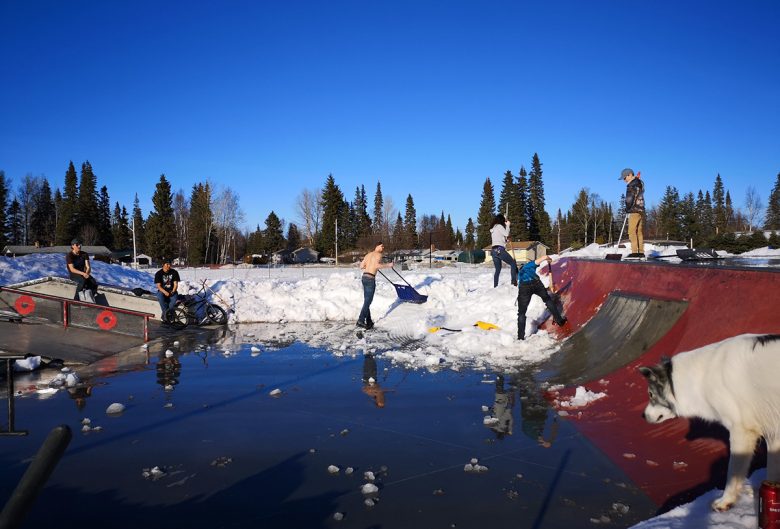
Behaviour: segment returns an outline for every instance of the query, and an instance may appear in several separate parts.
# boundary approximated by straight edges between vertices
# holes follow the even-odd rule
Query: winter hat
[[[80,239],[76,238],[75,238],[71,241],[71,245],[80,245],[82,244]]]
[[[631,168],[624,168],[626,169],[622,170],[621,175],[618,180],[622,180],[629,176],[634,176],[634,174],[635,174]]]

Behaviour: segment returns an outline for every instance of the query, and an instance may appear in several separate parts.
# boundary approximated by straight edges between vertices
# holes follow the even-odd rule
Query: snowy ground
[[[386,342],[384,357],[392,361],[429,369],[445,364],[453,370],[464,367],[508,370],[546,360],[556,349],[556,341],[537,326],[549,316],[541,300],[535,296],[529,307],[525,341],[517,341],[516,289],[511,286],[508,267],[502,271],[499,287],[493,289],[493,265],[458,265],[428,268],[424,262],[403,274],[404,278],[429,300],[424,304],[399,303],[394,287],[382,277],[378,278],[372,312],[377,328],[372,336],[372,343]],[[179,269],[182,280],[179,291],[197,290],[204,279],[217,296],[231,310],[230,323],[267,322],[285,324],[280,330],[294,326],[296,340],[338,352],[350,352],[357,341],[354,324],[363,301],[358,267],[305,267],[259,268],[228,267],[219,269]],[[708,507],[719,491],[712,491],[694,502],[642,523],[636,528],[754,528],[756,524],[754,499],[746,497],[729,513],[713,513]],[[0,286],[48,276],[66,277],[63,255],[32,255],[19,258],[0,258]],[[153,290],[153,270],[139,271],[93,261],[94,276],[100,284]],[[628,249],[602,248],[593,245],[565,255],[573,257],[602,257],[608,253],[629,253]],[[764,248],[739,257],[780,258],[780,251]],[[674,248],[646,248],[648,255],[674,255]],[[320,326],[306,326],[310,322],[337,322],[331,332],[323,333]],[[473,326],[478,320],[495,324],[499,329],[486,330]],[[759,483],[764,470],[753,475],[754,487]],[[431,332],[432,327],[446,327],[459,332],[443,330]],[[401,284],[401,279],[390,271],[389,278]],[[549,276],[545,274],[541,278],[547,285]],[[666,262],[680,261],[673,257]]]

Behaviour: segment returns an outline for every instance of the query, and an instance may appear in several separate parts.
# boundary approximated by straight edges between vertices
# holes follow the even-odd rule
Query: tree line
[[[116,201],[112,206],[107,186],[98,186],[97,178],[89,161],[82,162],[80,174],[71,160],[61,186],[54,189],[45,177],[25,175],[14,191],[4,173],[0,170],[0,248],[6,245],[68,245],[73,238],[80,238],[85,245],[102,245],[115,250],[133,249],[158,260],[164,257],[177,258],[191,265],[230,262],[252,254],[267,255],[278,250],[310,246],[328,257],[353,250],[367,250],[381,239],[389,250],[432,248],[465,250],[490,246],[490,227],[497,212],[511,220],[513,241],[541,241],[558,252],[564,248],[616,242],[625,216],[622,195],[617,208],[583,186],[564,215],[560,210],[553,220],[546,211],[542,164],[537,153],[532,156],[529,173],[522,165],[516,176],[509,170],[504,173],[498,200],[490,176],[484,182],[476,222],[470,216],[463,232],[452,225],[451,216],[444,212],[418,215],[412,194],[407,195],[402,213],[391,198],[384,195],[378,181],[370,203],[364,184],[356,187],[350,202],[330,173],[321,189],[303,189],[294,202],[299,221],[287,223],[273,211],[252,231],[240,228],[244,218],[237,194],[228,187],[217,188],[209,182],[198,182],[187,194],[181,189],[174,193],[165,175],[160,175],[152,197],[152,211],[143,215],[137,193],[130,213]],[[765,207],[755,189],[749,187],[743,209],[736,206],[718,173],[712,189],[682,194],[675,186],[668,186],[659,204],[648,207],[645,228],[646,239],[672,239],[736,251],[767,245],[762,234],[737,238],[733,233],[758,228],[780,231],[780,172]],[[769,244],[777,245],[776,234]]]

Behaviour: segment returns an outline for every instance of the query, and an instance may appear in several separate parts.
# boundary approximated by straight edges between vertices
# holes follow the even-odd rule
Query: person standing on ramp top
[[[626,168],[621,173],[620,179],[625,181],[627,185],[625,197],[625,210],[628,217],[628,235],[630,240],[632,252],[628,257],[644,257],[643,220],[645,213],[644,190],[643,182],[641,181],[639,173],[635,175],[632,169]]]
[[[518,277],[519,284],[518,293],[518,339],[523,341],[525,337],[526,311],[533,295],[535,294],[542,298],[548,309],[553,316],[554,321],[557,325],[562,326],[566,324],[568,320],[560,312],[556,304],[552,299],[544,285],[536,272],[540,264],[547,262],[549,266],[553,260],[548,256],[544,256],[533,261],[529,261],[520,269]]]
[[[492,241],[491,255],[495,266],[494,281],[494,288],[498,286],[498,282],[502,266],[502,262],[509,264],[511,268],[511,282],[513,286],[517,286],[517,265],[514,259],[506,250],[507,241],[509,236],[510,228],[510,222],[501,214],[497,214],[494,219],[490,230]]]
[[[361,262],[360,268],[363,272],[361,280],[362,282],[364,297],[364,301],[356,326],[366,329],[371,329],[374,325],[370,312],[370,306],[373,300],[376,285],[376,281],[375,277],[378,269],[383,268],[391,268],[394,263],[381,263],[384,246],[381,241],[376,244],[374,251],[368,253]]]

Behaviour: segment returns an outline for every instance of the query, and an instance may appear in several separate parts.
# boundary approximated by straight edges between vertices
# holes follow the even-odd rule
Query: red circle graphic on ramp
[[[96,322],[101,329],[105,330],[109,330],[113,328],[117,324],[117,319],[114,313],[106,309],[97,315]]]
[[[35,302],[31,296],[25,295],[21,295],[16,301],[14,305],[17,312],[21,315],[27,315],[33,312],[35,308]]]

